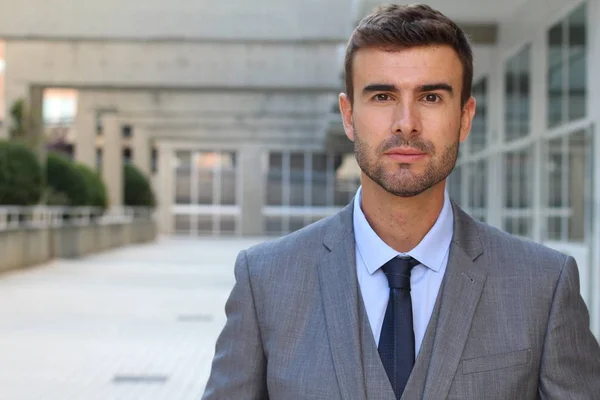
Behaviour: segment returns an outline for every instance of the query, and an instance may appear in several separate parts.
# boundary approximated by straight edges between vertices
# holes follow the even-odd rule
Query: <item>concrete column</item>
[[[532,206],[533,210],[532,227],[532,239],[537,242],[541,242],[546,239],[546,220],[542,213],[542,208],[544,208],[546,184],[547,173],[545,171],[545,158],[543,142],[547,125],[546,114],[547,101],[536,101],[535,99],[547,99],[547,82],[546,31],[544,30],[536,35],[533,41],[531,49],[531,111],[531,135],[535,138],[532,151],[533,161],[532,182],[533,190]]]
[[[29,96],[27,108],[28,117],[26,125],[27,133],[26,143],[36,154],[41,163],[45,163],[45,140],[43,114],[43,110],[44,88],[39,86],[32,86],[29,90]]]
[[[34,151],[42,163],[44,160],[44,145],[43,104],[44,88],[40,86],[32,86],[11,82],[8,68],[5,77],[5,100],[4,107],[5,119],[2,127],[0,130],[0,139],[8,139],[10,136],[10,131],[13,126],[15,121],[13,119],[10,111],[16,102],[20,101],[24,101],[23,127],[26,134],[19,139],[33,151]]]
[[[97,127],[96,112],[88,103],[85,96],[80,93],[78,97],[77,112],[74,122],[75,140],[74,152],[75,160],[95,170],[96,168],[96,131]]]
[[[133,164],[147,177],[151,177],[151,157],[150,138],[147,131],[141,125],[135,125],[133,130],[132,145]]]
[[[501,213],[504,202],[503,194],[506,189],[504,183],[502,153],[497,150],[503,138],[504,122],[504,97],[503,93],[504,89],[503,63],[500,48],[496,45],[491,64],[491,68],[488,78],[488,124],[487,149],[495,149],[490,154],[488,161],[487,184],[487,196],[488,206],[486,222],[491,225],[502,228],[502,220]]]
[[[18,81],[12,78],[13,64],[10,63],[10,42],[5,43],[4,58],[6,61],[6,67],[4,73],[4,122],[0,130],[0,139],[8,139],[10,135],[10,128],[13,123],[10,110],[17,100],[23,100],[28,104],[29,90],[29,83],[27,82]]]
[[[123,151],[122,147],[120,123],[116,113],[105,114],[102,118],[103,134],[103,149],[102,172],[102,176],[107,187],[110,206],[121,206],[123,203],[123,191],[124,187],[123,176]]]
[[[168,143],[161,142],[157,143],[158,159],[158,167],[157,180],[155,184],[155,193],[157,197],[157,204],[158,228],[160,234],[169,235],[173,234],[174,230],[173,221],[172,207],[174,199],[174,150]]]
[[[244,236],[259,236],[264,234],[264,219],[262,213],[265,195],[265,177],[263,171],[263,157],[264,151],[259,145],[246,145],[241,148],[239,154],[239,163],[237,168],[238,180],[238,190],[240,190],[241,212],[241,234]]]

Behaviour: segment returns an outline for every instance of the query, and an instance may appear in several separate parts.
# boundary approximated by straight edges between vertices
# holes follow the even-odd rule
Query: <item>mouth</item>
[[[388,151],[383,154],[389,157],[395,161],[403,163],[412,163],[420,160],[425,157],[427,154],[419,150],[411,148],[396,148]]]

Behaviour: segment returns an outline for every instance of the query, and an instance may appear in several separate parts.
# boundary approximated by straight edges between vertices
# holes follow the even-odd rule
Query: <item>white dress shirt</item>
[[[407,253],[399,253],[387,245],[373,230],[366,219],[361,207],[362,188],[359,188],[354,200],[353,221],[356,245],[356,262],[358,281],[364,304],[376,344],[378,344],[389,296],[389,287],[387,279],[380,267],[393,258],[399,256],[411,256],[421,263],[412,269],[411,278],[411,294],[413,313],[413,326],[415,337],[415,355],[419,352],[427,326],[431,317],[436,300],[448,262],[449,249],[453,234],[453,212],[448,193],[445,193],[443,208],[434,225],[418,245]]]

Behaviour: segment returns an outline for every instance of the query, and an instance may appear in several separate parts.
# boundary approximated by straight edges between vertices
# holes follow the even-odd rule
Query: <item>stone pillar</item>
[[[96,170],[96,137],[97,127],[96,112],[88,103],[84,94],[80,92],[78,96],[77,107],[77,113],[74,121],[75,141],[74,152],[75,160],[95,170]]]
[[[146,177],[150,178],[151,174],[151,157],[150,138],[147,131],[141,125],[135,125],[133,131],[132,143],[133,163]]]
[[[0,139],[8,139],[10,136],[10,129],[13,124],[12,117],[10,111],[13,106],[17,101],[22,100],[25,102],[27,109],[29,106],[29,99],[30,94],[29,89],[29,83],[12,79],[12,72],[10,60],[10,42],[5,43],[5,51],[4,56],[6,63],[4,74],[4,122],[0,128]]]
[[[158,175],[155,189],[155,193],[157,197],[157,207],[158,225],[159,233],[167,235],[171,235],[174,231],[173,220],[172,207],[174,200],[174,150],[168,143],[160,142],[157,143],[158,159]]]
[[[123,149],[121,137],[120,121],[115,113],[102,115],[103,137],[103,147],[102,176],[107,188],[110,207],[123,205],[123,190],[124,186],[123,177]]]
[[[36,154],[41,163],[45,163],[45,140],[43,114],[43,110],[44,88],[39,86],[32,86],[29,90],[29,99],[27,109],[28,116],[26,125],[27,133],[26,143]]]
[[[246,145],[240,149],[239,157],[240,161],[238,167],[238,180],[241,193],[241,234],[244,236],[259,236],[264,235],[265,229],[264,218],[262,214],[262,209],[264,204],[265,190],[265,177],[263,171],[264,150],[259,145]]]
[[[501,53],[496,46],[492,56],[491,69],[488,75],[488,122],[488,132],[486,145],[488,149],[495,149],[500,147],[503,139],[504,123],[504,89],[505,85],[503,71],[503,67],[504,63],[501,57]],[[491,225],[497,227],[502,228],[502,211],[504,198],[502,188],[504,187],[503,164],[502,152],[493,151],[488,159],[487,186],[487,209],[486,222]]]
[[[18,139],[33,151],[35,152],[41,163],[45,162],[45,144],[44,135],[43,108],[44,88],[40,86],[30,86],[26,84],[16,84],[9,80],[10,75],[5,75],[5,100],[4,107],[5,119],[0,132],[0,139],[6,139],[10,138],[10,131],[15,122],[12,117],[10,109],[19,101],[23,101],[24,111],[22,123],[25,135]]]

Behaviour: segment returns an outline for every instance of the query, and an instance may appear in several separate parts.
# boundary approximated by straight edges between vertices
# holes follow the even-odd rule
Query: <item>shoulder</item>
[[[559,276],[562,269],[569,259],[573,262],[572,258],[558,251],[528,239],[512,235],[484,223],[476,221],[475,222],[480,240],[484,249],[484,254],[489,264],[501,267],[504,273],[512,271],[517,272],[524,272],[530,274],[549,274]]]
[[[324,238],[330,226],[338,221],[341,215],[337,214],[313,223],[299,230],[279,238],[269,240],[251,247],[247,249],[243,252],[251,274],[255,274],[267,272],[276,268],[291,267],[295,265],[302,265],[306,266],[317,260],[323,253],[327,251],[324,245]]]

